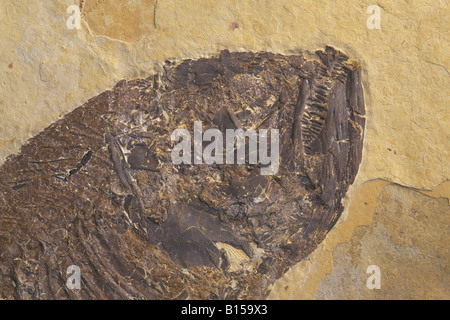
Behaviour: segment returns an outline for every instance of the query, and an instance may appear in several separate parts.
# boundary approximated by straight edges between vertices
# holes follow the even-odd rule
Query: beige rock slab
[[[367,182],[376,179],[382,179],[423,191],[414,193],[422,196],[432,190],[439,195],[449,189],[434,189],[449,178],[450,116],[448,110],[449,66],[449,8],[447,0],[374,1],[364,0],[333,1],[323,0],[191,0],[127,1],[101,0],[84,0],[82,8],[81,30],[69,30],[66,25],[68,5],[79,4],[76,0],[22,1],[4,0],[0,9],[0,49],[0,163],[10,154],[16,153],[25,141],[71,110],[124,78],[145,77],[160,69],[163,61],[217,54],[221,50],[263,50],[284,53],[301,52],[309,55],[329,44],[362,61],[367,117],[363,160],[353,190],[363,190],[361,195],[351,192],[348,198],[371,207],[385,182]],[[289,273],[296,284],[284,285],[291,297],[312,298],[324,274],[319,268],[331,273],[331,252],[334,245],[350,239],[356,225],[370,225],[366,220],[369,209],[360,204],[344,214],[341,223],[347,218],[352,227],[329,237],[331,245],[323,245],[306,261]],[[381,30],[369,30],[366,23],[369,15],[367,6],[377,4],[381,11]],[[327,297],[324,283],[321,297]],[[311,288],[300,293],[297,289],[305,287]]]
[[[81,7],[83,17],[87,22],[91,31],[98,35],[102,35],[110,38],[127,42],[131,42],[136,41],[153,31],[156,27],[156,22],[154,13],[156,8],[155,6],[156,0],[136,0],[132,1],[114,0],[84,0]]]
[[[450,208],[449,204],[450,194],[450,180],[444,183],[427,195],[423,192],[404,187],[381,180],[366,182],[360,189],[350,191],[351,200],[348,206],[347,219],[342,221],[328,234],[326,239],[312,255],[289,270],[273,287],[269,299],[450,299],[450,255],[448,243],[450,243]],[[369,290],[366,285],[368,276],[367,269],[371,265],[378,265],[381,270],[381,290]]]
[[[314,295],[314,299],[450,299],[450,209],[448,198],[433,198],[413,190],[391,184],[384,188],[377,198],[378,205],[375,209],[372,223],[367,226],[361,226],[356,229],[350,241],[338,245],[333,249],[334,267],[332,273],[326,275]],[[368,265],[377,265],[380,269],[380,289],[369,290],[366,284],[368,276],[367,271]]]

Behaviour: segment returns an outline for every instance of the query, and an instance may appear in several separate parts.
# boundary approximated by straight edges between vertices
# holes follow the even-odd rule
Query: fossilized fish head
[[[149,78],[119,82],[114,88],[95,97],[30,140],[17,156],[10,156],[0,170],[0,243],[1,297],[40,298],[261,298],[267,296],[269,286],[289,268],[312,252],[335,224],[343,210],[341,201],[356,176],[361,158],[365,118],[360,66],[340,51],[329,47],[317,52],[319,60],[307,60],[301,55],[222,51],[218,56],[164,64],[164,71]],[[71,265],[79,266],[84,280],[80,290],[74,293],[64,285],[66,268]]]

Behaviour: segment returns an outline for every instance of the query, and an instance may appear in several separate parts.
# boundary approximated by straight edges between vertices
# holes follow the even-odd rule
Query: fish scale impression
[[[343,211],[341,200],[354,180],[361,160],[365,114],[360,64],[332,47],[327,47],[309,61],[302,55],[285,55],[266,52],[230,52],[225,50],[212,57],[175,62],[166,61],[161,72],[146,79],[122,80],[109,90],[91,99],[28,141],[17,155],[10,155],[0,169],[0,299],[265,299],[268,295],[272,284],[292,266],[307,257],[324,239]],[[74,290],[71,274],[74,269],[80,276]]]

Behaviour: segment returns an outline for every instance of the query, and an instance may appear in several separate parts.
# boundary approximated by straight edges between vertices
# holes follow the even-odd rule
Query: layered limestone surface
[[[326,239],[309,257],[292,268],[276,283],[269,298],[276,299],[448,299],[450,295],[449,288],[449,250],[448,243],[450,239],[449,220],[450,208],[449,204],[450,194],[450,185],[448,181],[440,185],[432,192],[403,187],[383,180],[375,180],[366,183],[351,194],[351,199],[347,205],[349,214],[346,220],[342,219],[338,225],[328,234]],[[368,289],[367,281],[373,273],[367,272],[368,267],[374,265],[379,266],[380,289]]]
[[[448,110],[449,64],[449,10],[447,1],[369,1],[283,0],[277,1],[145,0],[125,1],[113,0],[51,0],[44,3],[28,0],[19,1],[5,0],[0,8],[1,45],[0,72],[0,163],[10,154],[16,153],[25,141],[93,96],[110,88],[121,79],[145,77],[159,70],[164,61],[209,56],[225,49],[232,51],[267,51],[286,54],[301,52],[312,58],[315,50],[331,45],[359,59],[362,64],[367,116],[363,158],[357,178],[345,201],[346,210],[340,222],[326,240],[309,258],[293,268],[274,285],[270,298],[361,298],[402,297],[394,283],[411,283],[410,297],[423,297],[423,291],[433,292],[429,297],[448,298],[450,294],[437,283],[449,283],[448,269],[437,270],[434,262],[446,267],[448,235],[448,200],[450,117]],[[378,264],[385,279],[380,290],[365,292],[366,269],[369,264]],[[68,29],[67,21],[75,12],[67,10],[70,5],[81,7],[81,29]],[[380,29],[368,29],[367,19],[375,12],[367,9],[376,4],[381,18]],[[401,272],[406,260],[420,264],[420,277],[415,276],[412,266]],[[401,279],[388,271],[396,268],[403,275]],[[395,219],[396,229],[387,223],[389,218]],[[443,247],[430,246],[439,242]],[[398,259],[386,259],[390,254]]]
[[[333,252],[335,266],[332,273],[325,276],[314,295],[314,299],[440,299],[450,297],[450,290],[448,279],[450,272],[449,244],[450,238],[448,219],[450,212],[450,207],[447,199],[430,197],[415,190],[404,188],[394,184],[390,184],[382,189],[376,200],[377,204],[374,211],[373,219],[370,225],[357,227],[350,241],[337,245]],[[366,284],[368,266],[375,264],[380,268],[380,289],[370,290]]]

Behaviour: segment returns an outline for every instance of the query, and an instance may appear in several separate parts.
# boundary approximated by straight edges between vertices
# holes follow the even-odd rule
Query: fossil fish
[[[328,47],[317,53],[318,60],[307,60],[301,55],[223,51],[215,57],[165,63],[163,71],[146,79],[122,80],[113,88],[94,97],[28,141],[17,155],[10,156],[0,168],[0,299],[261,299],[268,295],[271,284],[292,266],[309,255],[325,237],[343,211],[341,200],[354,180],[361,160],[365,119],[365,111],[360,66],[340,51]],[[261,175],[261,164],[174,164],[171,159],[171,133],[178,128],[192,129],[194,121],[201,121],[205,129],[214,128],[224,132],[228,129],[279,129],[279,171],[273,175]],[[67,267],[77,265],[81,273],[80,290],[71,290],[67,285]]]

